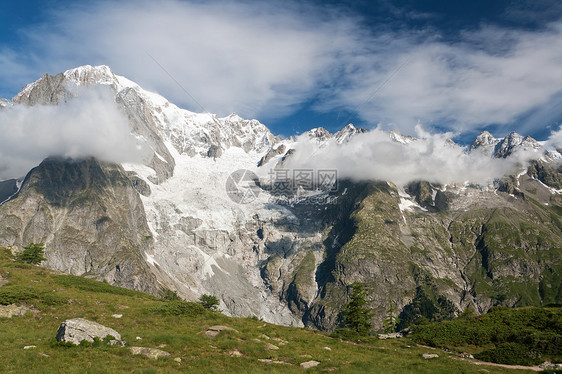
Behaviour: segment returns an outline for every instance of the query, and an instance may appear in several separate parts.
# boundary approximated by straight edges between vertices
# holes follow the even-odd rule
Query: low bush
[[[524,345],[516,343],[501,343],[493,349],[487,350],[477,354],[475,354],[475,358],[486,361],[497,363],[516,365],[526,365],[528,366],[537,365],[543,362],[539,353],[534,351],[529,351],[527,347]]]
[[[194,317],[206,314],[208,310],[204,308],[201,304],[193,302],[189,302],[178,300],[173,301],[169,301],[165,302],[153,307],[149,308],[149,311],[155,313],[165,315],[185,315]]]
[[[30,288],[22,286],[16,285],[6,285],[0,288],[0,305],[18,304],[23,302],[27,302],[34,299],[38,298],[38,295],[36,291]]]
[[[562,308],[516,308],[494,307],[486,314],[479,316],[464,314],[455,320],[432,323],[414,326],[411,337],[415,342],[436,347],[459,348],[470,346],[479,347],[484,350],[478,354],[478,358],[492,362],[508,364],[533,365],[546,358],[559,359],[562,355]]]

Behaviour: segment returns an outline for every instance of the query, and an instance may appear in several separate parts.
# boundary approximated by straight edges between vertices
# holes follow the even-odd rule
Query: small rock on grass
[[[320,362],[312,360],[310,361],[304,362],[299,365],[304,369],[307,369],[315,367],[319,365],[320,363]]]
[[[439,356],[437,354],[425,353],[421,356],[425,359],[429,359],[438,358]]]
[[[270,364],[276,364],[293,365],[289,363],[284,361],[279,360],[267,359],[258,359],[259,362]]]
[[[202,331],[201,333],[210,338],[213,338],[220,334],[221,332],[226,331],[232,331],[238,333],[238,331],[228,326],[216,325],[217,326],[212,326]]]
[[[130,349],[133,355],[142,355],[151,359],[155,360],[161,357],[171,356],[170,355],[170,353],[158,349],[143,347],[131,347]]]
[[[232,357],[241,357],[243,356],[241,352],[237,350],[233,350],[229,352],[229,356]]]
[[[34,345],[30,345],[28,346],[24,346],[23,349],[25,350],[35,348],[37,347]]]
[[[289,344],[287,343],[289,342],[280,338],[272,338],[271,340],[278,342],[278,345],[282,345],[281,346]]]
[[[269,350],[279,350],[279,347],[278,347],[274,345],[269,343],[265,343],[265,348]]]

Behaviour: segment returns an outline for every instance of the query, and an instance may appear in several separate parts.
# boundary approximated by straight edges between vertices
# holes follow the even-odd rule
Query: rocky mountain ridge
[[[14,105],[56,105],[79,94],[79,87],[101,84],[112,89],[116,105],[127,115],[131,131],[139,145],[148,150],[141,163],[120,165],[89,160],[48,159],[31,171],[18,187],[15,181],[4,181],[0,186],[0,237],[0,246],[21,246],[33,242],[46,242],[47,267],[70,273],[104,279],[110,283],[153,293],[169,287],[190,301],[205,293],[220,297],[222,310],[233,316],[254,315],[274,323],[310,326],[330,330],[337,326],[341,306],[347,301],[349,284],[358,281],[367,284],[371,305],[377,313],[375,323],[380,324],[391,299],[405,322],[421,315],[431,319],[455,315],[468,307],[482,313],[493,305],[539,305],[562,300],[562,265],[561,184],[560,153],[546,149],[533,139],[513,133],[501,140],[484,131],[468,150],[504,159],[518,152],[530,150],[538,155],[530,165],[521,165],[522,172],[488,187],[467,184],[443,185],[420,180],[401,187],[389,182],[342,180],[336,191],[306,191],[303,197],[314,196],[314,200],[278,201],[268,189],[261,189],[254,200],[244,205],[232,200],[224,186],[232,171],[250,169],[263,178],[294,153],[295,143],[307,138],[312,148],[345,143],[368,132],[350,125],[334,135],[319,127],[296,138],[283,139],[276,137],[261,123],[234,115],[223,117],[189,112],[111,72],[110,68],[85,66],[53,76],[45,75],[25,88],[10,102],[3,102],[4,109]],[[406,146],[417,139],[390,132],[389,140]]]

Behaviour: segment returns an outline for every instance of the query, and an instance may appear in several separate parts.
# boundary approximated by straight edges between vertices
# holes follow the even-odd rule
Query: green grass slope
[[[10,318],[0,318],[0,373],[217,373],[297,373],[305,371],[299,364],[312,360],[320,361],[319,365],[306,372],[365,373],[479,373],[483,367],[458,359],[457,355],[416,345],[410,339],[380,340],[372,337],[362,344],[346,342],[309,329],[276,326],[251,318],[231,318],[202,308],[199,304],[180,301],[168,301],[138,292],[79,277],[55,274],[44,268],[23,264],[14,260],[7,250],[0,249],[0,306],[13,304],[33,306],[38,312]],[[156,360],[132,355],[129,348],[105,345],[66,347],[57,344],[54,338],[59,325],[64,320],[79,317],[89,319],[117,330],[130,345],[157,348],[169,352],[172,356]],[[225,325],[238,330],[223,332],[213,339],[206,337],[201,331],[213,325]],[[485,366],[488,373],[505,372],[509,369]],[[426,360],[422,357],[422,353],[439,353],[439,358]],[[266,343],[276,345],[279,349],[269,350]],[[239,352],[241,357],[234,357],[233,351]],[[270,364],[259,360],[274,360]],[[112,315],[123,315],[119,319]]]

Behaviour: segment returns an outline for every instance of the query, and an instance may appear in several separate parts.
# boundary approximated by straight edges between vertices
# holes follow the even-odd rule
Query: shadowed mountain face
[[[329,330],[338,326],[340,308],[348,301],[350,284],[357,282],[365,283],[371,307],[375,310],[375,326],[380,327],[391,300],[405,325],[421,316],[431,319],[449,318],[468,308],[484,313],[493,305],[521,306],[562,303],[562,229],[561,158],[558,152],[543,150],[540,143],[514,133],[502,140],[487,133],[480,134],[469,152],[481,152],[491,159],[505,158],[529,149],[539,156],[528,165],[520,165],[520,172],[485,186],[465,184],[441,185],[427,181],[416,181],[402,187],[389,182],[340,180],[337,190],[329,192],[313,191],[314,199],[281,203],[265,185],[256,198],[244,205],[230,199],[224,186],[233,171],[249,168],[263,178],[298,155],[294,139],[275,138],[264,125],[232,115],[224,118],[188,112],[112,73],[107,67],[80,67],[53,77],[45,76],[25,88],[9,105],[54,105],[72,98],[68,85],[109,85],[115,94],[115,104],[128,116],[131,133],[150,153],[138,164],[117,164],[90,158],[75,160],[51,157],[29,172],[21,184],[14,180],[0,182],[0,203],[11,197],[0,206],[0,246],[20,247],[31,242],[45,242],[48,267],[68,273],[106,280],[110,283],[156,294],[164,287],[175,290],[184,298],[194,300],[202,294],[216,294],[225,313],[236,316],[254,315],[274,323],[304,325]],[[339,146],[367,133],[350,125],[334,135],[319,127],[302,136],[314,147]],[[391,131],[389,140],[406,147],[418,141]],[[289,198],[308,196],[304,192],[295,192]]]
[[[46,160],[27,174],[17,198],[9,201],[1,206],[0,235],[0,246],[21,246],[33,242],[48,243],[46,267],[78,275],[88,275],[105,279],[119,285],[154,293],[158,291],[158,284],[143,257],[144,250],[150,246],[150,235],[141,201],[122,168],[118,165],[100,162],[94,159],[76,160],[51,158]]]

